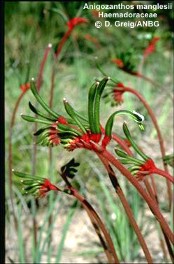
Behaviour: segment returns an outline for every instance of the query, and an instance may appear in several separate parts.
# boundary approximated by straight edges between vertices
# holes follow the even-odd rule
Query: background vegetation
[[[44,51],[48,43],[52,43],[54,51],[67,28],[66,20],[78,16],[87,18],[89,22],[76,27],[63,49],[56,67],[56,77],[53,104],[53,110],[64,113],[62,100],[65,96],[77,110],[84,114],[87,108],[87,99],[88,89],[96,78],[102,79],[102,75],[95,66],[95,57],[98,57],[99,64],[109,76],[120,80],[139,91],[146,99],[151,106],[155,113],[165,140],[166,151],[169,155],[173,150],[173,111],[172,107],[173,57],[173,33],[171,29],[172,15],[168,9],[167,13],[157,10],[160,27],[144,28],[117,28],[113,27],[97,29],[94,24],[98,19],[94,10],[83,10],[83,4],[79,2],[5,2],[5,113],[6,119],[5,124],[6,162],[9,158],[9,128],[15,104],[21,92],[20,85],[37,76]],[[104,263],[105,259],[102,249],[83,210],[75,200],[62,196],[55,197],[51,192],[44,200],[25,199],[20,193],[17,182],[13,178],[13,198],[15,213],[20,228],[15,228],[10,199],[8,166],[6,166],[6,263],[41,263],[45,262],[52,263],[68,262],[73,263],[89,262]],[[81,164],[73,183],[91,202],[103,218],[112,237],[116,248],[122,261],[129,262],[138,262],[143,261],[143,255],[138,245],[136,237],[112,188],[106,177],[104,170],[97,158],[84,150],[78,150],[72,153],[67,153],[62,147],[53,148],[51,164],[49,158],[49,152],[47,148],[38,146],[35,167],[36,174],[44,177],[49,175],[53,182],[61,184],[61,180],[58,174],[59,168],[73,157]],[[21,120],[20,113],[29,114],[28,101],[33,102],[33,96],[29,90],[20,102],[12,132],[12,167],[30,174],[33,169],[33,137],[34,125],[29,126],[27,122]],[[147,207],[134,189],[118,174],[123,189],[133,210],[136,219],[140,226],[145,237],[149,244],[156,262],[167,260],[161,250],[158,233],[154,231],[154,222]],[[143,66],[143,74],[158,83],[160,88],[121,71],[110,61],[121,52],[130,50],[134,52],[137,68],[141,65],[143,52],[154,35],[160,37],[155,52],[148,57]],[[125,94],[124,103],[117,109],[126,109],[138,111],[146,117],[146,129],[143,135],[136,135],[137,140],[142,148],[162,166],[156,133],[144,107],[133,95]],[[50,54],[45,66],[42,86],[40,92],[44,99],[49,98],[51,82],[51,72],[53,60],[52,54]],[[158,188],[163,212],[170,221],[170,213],[168,209],[166,187],[162,180],[158,180]],[[104,124],[108,116],[116,109],[102,101],[101,114]],[[124,118],[119,118],[114,129],[123,136],[122,125]],[[35,241],[35,230],[37,230],[37,241]]]

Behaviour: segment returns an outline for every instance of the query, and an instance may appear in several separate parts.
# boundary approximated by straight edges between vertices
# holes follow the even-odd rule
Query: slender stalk
[[[117,178],[108,161],[101,156],[103,155],[98,154],[98,156],[102,162],[105,167],[107,171],[112,184],[123,206],[130,222],[136,234],[143,251],[144,251],[145,256],[148,263],[153,263],[153,261],[151,255],[149,251],[146,243],[143,237],[135,219],[133,213],[129,204],[118,182]]]
[[[146,188],[150,195],[158,205],[158,199],[155,192],[154,191],[151,187],[151,186],[147,178],[144,179],[144,183],[146,187]],[[162,232],[166,243],[169,254],[170,257],[172,262],[174,261],[174,254],[171,247],[170,242],[168,238],[164,232],[162,229]],[[160,239],[160,244],[165,258],[167,259],[167,254],[164,242],[162,238],[163,237],[158,238]]]
[[[153,190],[152,189],[149,183],[147,178],[144,179],[144,182],[147,189],[149,193],[157,203],[158,205],[158,199],[156,187],[155,182],[152,174],[150,178],[151,178]],[[131,151],[126,145],[122,139],[120,142],[120,138],[116,135],[113,135],[112,138],[116,141],[117,141],[120,146],[130,155],[132,156],[132,152]],[[168,250],[170,256],[172,261],[173,261],[174,256],[171,248],[170,243],[168,239],[163,230],[162,231],[162,232],[164,236]],[[166,256],[166,252],[164,244],[164,242],[161,237],[160,241],[161,247],[163,251],[164,255],[165,256]]]
[[[171,182],[174,183],[174,178],[167,172],[158,168],[156,168],[153,173],[160,175],[167,179]]]
[[[106,255],[108,259],[108,263],[119,263],[118,257],[115,251],[115,249],[111,238],[109,234],[106,229],[104,224],[94,209],[84,197],[75,189],[73,187],[68,179],[65,174],[61,174],[62,177],[66,184],[68,188],[68,193],[74,196],[76,198],[77,198],[82,205],[86,211],[97,234],[104,249]],[[104,238],[104,240],[101,234],[102,231]],[[100,231],[101,228],[101,233]],[[108,243],[108,247],[107,245]]]
[[[71,187],[70,189],[73,196],[79,200],[86,211],[92,223],[97,234],[98,235],[105,252],[109,262],[107,263],[120,263],[116,254],[112,240],[110,236],[105,227],[105,226],[96,212],[93,208],[88,202],[82,195],[78,193],[78,191]],[[107,244],[106,244],[101,235],[99,228],[100,228],[102,232],[107,243]],[[108,246],[106,245],[108,244]]]
[[[69,37],[71,33],[72,30],[70,29],[69,28],[62,38],[59,43],[58,46],[55,56],[56,56],[56,59],[58,57],[65,43]]]
[[[53,104],[53,100],[54,90],[55,84],[54,86],[55,82],[55,74],[56,70],[55,69],[56,59],[54,56],[54,61],[52,66],[51,79],[51,84],[49,96],[49,106],[52,106]]]
[[[113,135],[112,133],[112,139],[116,141],[123,149],[124,150],[128,153],[126,154],[132,155],[132,152],[129,148],[124,141],[124,140],[121,139],[118,135],[114,133]]]
[[[173,244],[174,242],[174,236],[170,228],[160,211],[158,206],[154,200],[148,195],[137,180],[119,161],[120,160],[115,159],[115,158],[111,153],[104,149],[102,153],[101,151],[101,155],[117,168],[127,179],[131,182],[141,195],[147,203],[153,213],[159,222],[161,227],[164,231],[166,235],[170,240]]]
[[[71,33],[72,30],[68,29],[67,31],[62,38],[59,43],[58,46],[56,53],[53,56],[53,61],[51,75],[51,84],[49,96],[49,105],[50,109],[51,109],[53,105],[53,101],[55,85],[56,66],[57,61],[61,51],[65,43],[69,37]],[[53,148],[49,147],[49,159],[50,169],[51,171],[52,157],[52,149]],[[49,223],[50,226],[52,222],[52,216],[51,214],[48,221]],[[51,241],[51,237],[50,235],[50,239]],[[52,173],[51,174],[52,176]]]
[[[38,91],[40,90],[42,83],[43,77],[43,73],[46,61],[50,51],[52,47],[52,44],[48,44],[47,48],[45,50],[43,58],[41,62],[38,75],[37,80],[37,85],[36,83]]]
[[[155,201],[157,202],[157,197],[155,193],[154,192],[154,191],[151,186],[148,180],[149,179],[145,177],[144,179],[144,183],[148,192],[150,195],[154,200]],[[150,178],[152,176],[151,174]]]
[[[51,82],[51,86],[49,96],[50,96],[49,99],[49,105],[50,109],[52,109],[53,103],[54,90],[55,82],[55,70],[56,58],[54,57],[53,65],[52,65]],[[49,151],[48,155],[49,165],[49,175],[53,175],[52,170],[52,164],[53,156],[52,149],[50,146],[48,150]],[[50,214],[48,221],[48,225],[51,226],[52,222],[52,214]],[[51,233],[48,241],[48,247],[49,249],[49,245],[52,239],[52,235]],[[49,202],[49,206],[51,202],[52,204],[52,197],[50,197]]]
[[[152,174],[150,178],[151,178],[153,190],[152,189],[150,184],[149,183],[147,178],[144,179],[144,181],[146,188],[151,196],[157,203],[158,205],[158,199],[156,187],[155,182]],[[116,141],[117,141],[120,146],[130,155],[132,156],[132,152],[131,151],[126,145],[122,139],[120,141],[120,138],[116,135],[115,134],[111,137]],[[168,239],[163,230],[162,229],[163,236],[164,234],[164,239],[165,239],[168,250],[170,256],[172,261],[173,261],[174,257],[170,243]],[[164,242],[161,237],[160,240],[160,242],[163,253],[165,257],[167,256],[166,254],[165,245],[164,247]]]
[[[147,102],[143,97],[138,91],[133,89],[129,87],[125,87],[124,90],[129,92],[135,95],[143,104],[147,110],[150,116],[155,128],[156,129],[159,142],[161,152],[162,156],[163,164],[165,171],[168,172],[168,170],[167,166],[163,160],[166,154],[165,151],[164,143],[163,138],[161,134],[160,127],[159,129],[158,123],[156,117],[153,112],[151,108]],[[169,205],[171,209],[172,199],[172,193],[170,181],[166,180],[168,193],[169,201]]]
[[[157,189],[154,179],[153,175],[150,176],[152,177],[150,177],[153,190],[155,198],[158,204],[158,198]]]
[[[44,68],[50,51],[52,47],[51,43],[50,45],[49,43],[47,47],[45,50],[42,60],[40,64],[39,71],[37,79],[36,87],[39,92],[42,85],[43,75]],[[36,137],[33,137],[34,145],[33,143],[32,156],[32,175],[35,175],[36,168],[37,154],[37,150]],[[37,221],[35,216],[33,216],[33,224],[34,238],[34,242],[36,248],[37,246]],[[34,134],[37,130],[37,123],[35,123],[34,126],[33,131],[34,129]],[[34,207],[36,202],[34,199],[33,201],[33,205]],[[34,116],[37,117],[37,115]]]
[[[132,155],[132,153],[130,149],[126,144],[123,139],[119,137],[116,133],[112,133],[112,139],[118,143],[123,149],[124,150],[130,155]],[[105,132],[105,131],[103,127],[101,125],[101,129],[104,134]]]

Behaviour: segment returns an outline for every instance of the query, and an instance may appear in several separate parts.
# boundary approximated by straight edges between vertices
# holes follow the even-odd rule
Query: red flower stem
[[[94,209],[84,197],[75,189],[73,187],[67,177],[66,174],[60,174],[62,178],[65,182],[68,188],[71,192],[70,194],[77,198],[82,205],[86,211],[97,234],[104,249],[106,255],[108,259],[108,263],[119,263],[119,261],[111,238],[105,227],[105,226],[100,218]],[[100,230],[101,229],[102,232],[107,243],[109,247],[109,250],[101,234]],[[99,228],[97,227],[100,227],[100,229]]]
[[[144,181],[146,188],[150,195],[158,205],[158,198],[156,194],[152,189],[150,184],[149,183],[148,178],[144,178]],[[172,263],[173,263],[174,259],[174,254],[171,247],[170,242],[168,238],[165,234],[162,228],[162,232],[164,236],[164,237],[167,247]],[[167,260],[167,254],[164,242],[161,236],[160,239],[160,244],[164,255]]]
[[[97,234],[98,235],[105,252],[108,259],[108,263],[120,263],[118,259],[118,257],[115,251],[113,243],[111,238],[105,227],[105,226],[98,215],[94,209],[84,197],[75,189],[71,187],[68,188],[71,190],[71,194],[80,202],[86,211]],[[99,229],[100,228],[106,241],[108,245],[108,247],[106,244],[103,238]]]
[[[55,69],[56,59],[54,56],[54,61],[52,66],[51,81],[50,93],[49,102],[49,107],[52,108],[53,102],[54,89],[55,83]]]
[[[151,175],[151,178],[150,176],[152,186],[154,193],[155,198],[156,196],[156,200],[158,203],[158,198],[157,189],[153,175]]]
[[[55,55],[56,57],[56,59],[59,55],[66,41],[70,35],[72,31],[72,29],[68,29],[60,41]]]
[[[138,91],[133,89],[129,87],[125,87],[124,90],[129,92],[135,95],[143,104],[147,110],[150,116],[156,130],[159,142],[161,153],[163,161],[163,165],[166,172],[168,172],[168,170],[167,166],[164,161],[165,153],[165,149],[162,135],[161,134],[160,128],[159,128],[157,120],[152,110],[149,105],[143,97]],[[167,186],[169,201],[169,205],[171,209],[172,198],[172,194],[171,185],[169,181],[167,179],[166,184],[167,182]]]
[[[124,150],[130,155],[132,155],[132,152],[123,139],[120,138],[116,133],[112,133],[112,139],[118,143],[123,149]],[[102,133],[105,133],[105,131],[103,127],[101,125]]]
[[[151,178],[153,190],[152,189],[150,184],[149,183],[147,178],[144,178],[144,182],[147,190],[151,196],[157,203],[158,205],[158,199],[156,187],[155,182],[152,174],[150,178]],[[118,137],[118,136],[114,134],[112,138],[127,152],[130,156],[132,156],[132,152],[131,151],[126,145],[123,140]],[[170,256],[172,261],[173,261],[174,258],[173,253],[171,248],[170,243],[168,239],[163,230],[162,231],[162,232],[164,236],[168,250]],[[163,239],[161,237],[160,242],[160,244],[164,255],[166,258],[167,260],[167,255],[166,250],[165,248]]]
[[[68,29],[67,31],[62,38],[58,45],[57,51],[53,58],[54,60],[52,65],[51,80],[51,84],[49,98],[49,107],[52,108],[53,104],[54,91],[55,85],[56,66],[56,65],[58,58],[59,55],[65,43],[70,35],[72,30]],[[51,171],[52,165],[52,149],[53,148],[49,147],[49,165]],[[49,220],[49,225],[51,225],[52,221],[52,215],[50,215]],[[53,174],[51,173],[50,173],[51,175]],[[50,239],[51,241],[51,236]]]
[[[137,236],[139,242],[144,252],[146,259],[148,263],[153,263],[153,261],[151,255],[149,251],[146,243],[143,237],[135,219],[131,208],[119,184],[116,176],[114,172],[111,168],[107,159],[103,158],[103,156],[99,154],[97,154],[100,159],[105,167],[107,171],[112,184],[124,208],[128,218]]]
[[[158,168],[157,168],[152,172],[154,173],[162,176],[171,182],[174,183],[174,177],[173,177],[167,172]]]
[[[40,64],[37,80],[36,86],[38,91],[39,91],[42,85],[43,75],[44,68],[50,51],[52,46],[49,43],[46,49],[45,48],[44,54],[42,60]],[[33,144],[32,155],[32,175],[35,175],[36,168],[37,154],[37,150],[36,137],[33,137],[33,140],[35,144]],[[37,224],[37,220],[35,216],[33,216],[33,222],[34,240],[34,244],[36,248],[37,246],[37,229],[38,231]],[[34,126],[34,134],[37,130],[37,123],[35,123]],[[36,201],[33,201],[33,206],[36,206]],[[36,118],[36,115],[35,116]]]
[[[46,61],[49,54],[50,49],[51,51],[52,45],[50,44],[48,44],[47,48],[45,50],[43,58],[41,62],[38,75],[37,82],[36,86],[38,90],[39,91],[42,84],[43,76],[43,72]]]
[[[151,178],[153,189],[153,191],[149,183],[147,178],[144,179],[144,181],[146,188],[153,199],[158,203],[158,199],[156,187],[153,176],[151,174]],[[114,134],[112,137],[128,154],[132,156],[132,154],[131,150],[127,147],[123,140],[118,137],[118,136]],[[172,261],[173,261],[174,258],[172,250],[170,243],[170,242],[165,234],[163,230],[162,231],[162,232],[164,236],[168,250],[170,256]],[[160,243],[163,253],[167,260],[167,253],[165,247],[164,242],[162,238],[160,238]]]
[[[164,259],[166,259],[167,260],[168,257],[167,251],[164,243],[164,240],[162,239],[162,237],[159,238],[160,241],[160,246],[161,246],[163,253],[164,256]],[[173,260],[172,257],[171,257],[171,260],[173,264]],[[164,236],[166,235],[163,233]],[[169,241],[169,240],[168,241]],[[167,242],[166,242],[167,243]],[[171,256],[171,255],[170,256]]]
[[[56,53],[55,55],[54,53],[54,60],[52,68],[51,78],[51,82],[50,95],[49,104],[50,108],[52,107],[53,103],[54,87],[55,79],[55,75],[56,71],[55,66],[57,62],[58,56],[59,56],[62,49],[65,43],[69,37],[71,33],[74,30],[72,29],[68,29],[64,35],[63,36],[58,45],[58,47]]]
[[[151,186],[149,182],[147,177],[145,177],[144,180],[143,180],[147,190],[150,195],[154,200],[155,201],[158,203],[158,200],[156,194],[155,195],[154,191]],[[152,176],[151,174],[150,178]]]
[[[147,178],[144,178],[144,182],[147,190],[151,196],[157,203],[158,205],[158,199],[156,187],[153,176],[152,174],[150,178],[151,178],[153,190],[152,189],[150,184],[149,183]],[[125,145],[124,141],[117,136],[118,135],[113,135],[113,139],[118,142],[119,145],[131,156],[132,156],[132,153],[130,149],[126,146]],[[170,256],[172,261],[174,260],[174,257],[170,243],[170,242],[165,234],[163,230],[162,231],[162,232],[164,236],[168,250]],[[167,255],[166,250],[164,244],[164,242],[162,238],[160,238],[160,243],[163,253],[167,260]]]
[[[100,154],[105,158],[119,170],[134,186],[138,191],[147,203],[149,206],[149,207],[159,222],[166,235],[170,240],[173,244],[174,242],[174,236],[169,226],[165,220],[159,209],[158,205],[156,203],[146,192],[135,177],[121,164],[119,160],[115,159],[115,157],[106,150],[102,150],[104,151]]]
[[[145,177],[144,180],[145,185],[147,190],[151,196],[157,203],[158,205],[158,199],[156,187],[155,182],[152,174],[150,178],[151,178],[153,190],[152,190],[151,186],[148,181],[148,178]],[[116,135],[114,135],[113,138],[116,142],[117,141],[120,146],[131,156],[132,156],[132,152],[131,151],[127,146],[125,148],[125,145],[124,140],[122,143],[122,139],[120,142],[120,138]],[[162,231],[162,232],[164,236],[168,250],[169,254],[171,258],[171,260],[173,260],[172,251],[169,240],[168,239],[163,230]],[[167,255],[166,250],[165,248],[163,239],[161,237],[160,242],[160,244],[164,255],[166,258],[167,260]]]
[[[124,141],[124,140],[121,139],[118,135],[114,133],[113,135],[112,133],[112,139],[116,141],[122,148],[124,150],[128,153],[127,154],[132,156],[132,152],[129,148]]]
[[[174,256],[173,247],[172,247],[168,238],[162,229],[163,233],[166,243],[170,257],[172,262],[170,263],[174,263]],[[161,242],[163,248],[163,241],[161,238]]]

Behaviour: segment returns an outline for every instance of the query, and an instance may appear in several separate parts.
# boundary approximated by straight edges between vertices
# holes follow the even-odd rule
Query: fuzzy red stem
[[[174,183],[174,178],[167,172],[158,168],[157,168],[152,172],[154,173],[162,176],[171,182]]]
[[[154,191],[151,186],[148,180],[149,179],[145,177],[144,180],[143,180],[147,190],[148,191],[150,195],[154,200],[155,201],[158,203],[156,193],[155,195]]]
[[[70,35],[72,31],[72,29],[68,29],[66,33],[64,35],[59,43],[57,50],[55,56],[56,54],[56,59],[58,57],[66,41]]]
[[[111,169],[107,160],[102,157],[102,155],[98,154],[97,154],[100,159],[105,167],[107,171],[112,183],[119,198],[124,208],[128,218],[136,234],[140,244],[143,250],[148,263],[153,263],[152,258],[149,251],[145,241],[143,237],[135,219],[133,213],[129,204],[127,201],[125,196],[118,182],[117,178],[115,174]],[[112,181],[116,182],[116,187],[115,185]],[[113,181],[112,178],[112,177],[114,177]]]
[[[48,56],[50,49],[51,51],[51,47],[49,44],[44,53],[44,54],[43,58],[41,62],[38,75],[37,82],[37,86],[36,86],[38,90],[39,91],[42,84],[43,74],[44,67]]]
[[[105,150],[100,154],[105,158],[117,168],[127,179],[131,182],[141,195],[147,203],[149,206],[151,210],[156,217],[165,233],[172,243],[174,243],[174,236],[171,230],[160,211],[158,206],[156,202],[148,195],[137,180],[120,162],[119,160],[115,159],[115,157],[106,150]]]
[[[98,215],[91,205],[88,202],[78,191],[71,187],[70,189],[72,193],[73,196],[79,200],[87,212],[89,217],[90,217],[92,223],[98,235],[100,236],[98,232],[100,230],[96,230],[96,224],[99,226],[102,231],[107,242],[109,247],[110,247],[111,252],[107,251],[109,250],[105,248],[105,251],[109,261],[109,263],[120,263],[116,254],[113,243],[110,236],[105,227],[103,223]],[[110,255],[110,254],[112,254],[112,259]]]
[[[144,98],[141,95],[138,91],[133,89],[129,87],[124,87],[124,90],[129,92],[137,96],[137,97],[143,104],[147,110],[151,118],[155,128],[156,129],[159,142],[161,152],[162,156],[163,159],[164,159],[165,155],[165,149],[163,140],[160,129],[158,125],[157,119],[156,118],[151,108]],[[166,180],[168,192],[170,207],[171,209],[172,197],[172,193],[170,181]],[[163,165],[166,172],[168,173],[168,169],[166,164],[165,164],[164,160],[163,161]]]
[[[155,182],[152,174],[150,178],[151,178],[153,190],[152,189],[150,184],[149,183],[147,178],[144,179],[144,181],[146,188],[151,196],[151,197],[155,198],[154,199],[157,203],[158,205],[158,199],[156,187]],[[120,142],[120,138],[116,135],[115,134],[112,138],[119,143],[121,147],[131,156],[132,156],[132,152],[131,151],[126,145],[122,139]],[[172,261],[173,261],[174,256],[171,248],[170,243],[168,239],[163,230],[162,231],[162,232],[164,236],[168,250],[170,256]],[[166,251],[164,246],[164,242],[161,237],[160,242],[160,244],[163,251],[165,257],[167,258]]]
[[[126,151],[128,155],[132,155],[132,153],[128,146],[125,144],[124,140],[122,140],[119,136],[114,133],[113,135],[112,133],[112,139],[116,141],[123,149],[124,150]]]
[[[111,238],[105,227],[105,226],[98,215],[94,209],[82,195],[75,189],[73,187],[68,179],[65,174],[61,174],[62,177],[66,184],[68,188],[71,192],[70,194],[77,198],[78,200],[83,206],[86,211],[97,234],[104,249],[106,255],[108,259],[109,263],[119,263],[118,257],[115,251],[115,249]],[[107,242],[110,249],[110,251],[108,248],[101,234],[100,229],[101,229],[102,232],[106,241]],[[100,228],[99,230],[98,225]]]

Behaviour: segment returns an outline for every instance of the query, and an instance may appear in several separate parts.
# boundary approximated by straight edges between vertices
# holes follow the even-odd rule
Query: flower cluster
[[[103,99],[104,97],[106,102],[110,102],[111,104],[111,106],[120,105],[124,102],[123,95],[125,92],[124,86],[123,83],[119,82],[117,83],[112,87],[111,87],[108,89],[107,90],[103,96]]]
[[[67,118],[51,110],[39,95],[35,85],[34,80],[31,80],[31,90],[37,100],[44,109],[50,116],[45,115],[45,114],[38,110],[29,102],[29,106],[32,112],[34,112],[39,118],[28,116],[21,114],[23,119],[29,122],[36,122],[44,124],[45,126],[39,129],[34,135],[39,137],[37,143],[38,143],[44,146],[56,146],[62,143],[66,150],[72,151],[77,148],[83,148],[92,149],[91,141],[97,144],[100,140],[102,135],[99,122],[97,123],[99,117],[95,116],[95,123],[94,120],[94,116],[90,116],[89,120],[81,116],[71,106],[65,98],[64,100],[64,104],[66,112],[71,116]],[[99,82],[97,82],[97,86],[95,83],[95,88],[99,86]],[[103,83],[106,84],[107,80],[106,78]],[[90,114],[93,115],[90,108]],[[90,126],[90,122],[92,122],[92,126]],[[103,84],[102,80],[101,82],[102,86]]]
[[[16,171],[13,170],[14,175],[22,179],[20,181],[23,187],[22,190],[25,195],[32,195],[36,197],[41,198],[45,196],[49,191],[62,191],[58,187],[51,183],[47,178],[43,178],[38,176],[34,176],[29,174],[23,173]]]
[[[74,18],[73,18],[67,22],[68,29],[67,30],[60,41],[58,45],[56,53],[55,52],[56,57],[58,57],[65,43],[69,37],[76,26],[83,23],[87,23],[89,21],[85,18],[80,17],[76,17]]]
[[[120,158],[121,163],[129,166],[128,168],[130,172],[134,175],[135,175],[138,180],[143,180],[145,176],[149,175],[155,172],[156,171],[156,167],[154,161],[142,152],[138,147],[132,138],[129,131],[127,126],[125,122],[123,125],[123,130],[132,147],[133,147],[137,154],[141,156],[144,159],[139,159],[129,155],[125,152],[124,151],[117,148],[115,150],[116,153]]]
[[[127,153],[122,150],[116,148],[115,150],[116,154],[120,157],[119,160],[120,160],[122,164],[130,166],[128,168],[130,172],[134,175],[135,175],[138,180],[143,180],[145,176],[149,175],[155,172],[156,168],[154,163],[152,159],[149,158],[145,160],[141,160],[128,155]]]
[[[30,88],[30,84],[28,81],[27,83],[20,85],[20,88],[24,94],[27,90],[31,89]]]
[[[128,52],[121,53],[117,56],[118,57],[111,60],[111,61],[116,64],[118,68],[128,73],[133,75],[137,75],[138,74],[136,70],[136,62],[134,53],[130,51],[126,51]]]
[[[157,42],[160,40],[160,37],[156,37],[152,38],[152,39],[149,43],[145,50],[144,51],[143,55],[144,59],[148,56],[155,51]]]
[[[80,17],[77,17],[73,18],[67,22],[67,27],[68,25],[69,30],[73,30],[75,26],[76,26],[83,23],[87,23],[89,21],[85,18]]]
[[[48,192],[53,191],[63,192],[66,193],[71,194],[71,192],[68,187],[69,187],[69,183],[67,179],[68,178],[73,179],[77,171],[76,166],[77,168],[80,164],[81,163],[76,162],[74,158],[67,163],[63,166],[61,168],[61,172],[59,173],[60,175],[67,185],[65,188],[61,189],[55,185],[51,183],[49,179],[43,177],[35,176],[21,172],[18,171],[12,170],[15,176],[20,179],[19,183],[22,189],[20,190],[22,191],[23,195],[31,195],[36,197],[37,198],[41,198],[45,197]]]
[[[36,122],[46,125],[39,129],[34,135],[38,137],[38,143],[44,146],[56,146],[62,144],[67,151],[72,151],[78,148],[84,148],[90,150],[99,151],[107,146],[112,138],[112,129],[115,116],[118,115],[123,114],[131,117],[134,121],[138,123],[139,127],[142,128],[142,122],[144,118],[138,113],[134,111],[133,112],[126,110],[120,110],[113,113],[108,119],[104,129],[100,123],[100,100],[104,89],[109,78],[105,77],[103,80],[95,82],[91,87],[89,91],[88,102],[88,119],[76,112],[66,99],[64,99],[64,106],[67,113],[70,117],[65,117],[51,110],[48,106],[43,100],[39,94],[36,88],[34,80],[32,80],[30,84],[32,93],[40,104],[49,115],[49,116],[36,109],[29,101],[29,106],[32,112],[34,112],[38,117],[34,117],[23,115],[21,115],[23,119],[29,122]]]

